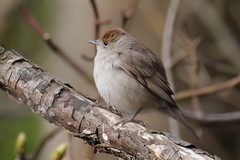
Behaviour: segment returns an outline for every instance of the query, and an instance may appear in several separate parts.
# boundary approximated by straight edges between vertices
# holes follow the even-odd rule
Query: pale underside
[[[166,80],[165,73],[163,67],[158,64],[157,65],[163,69],[158,72],[157,67],[151,65],[144,65],[148,68],[141,67],[135,56],[139,56],[139,52],[134,51],[135,48],[131,48],[132,50],[126,48],[123,50],[127,53],[121,52],[122,49],[118,50],[106,50],[100,46],[98,48],[98,52],[95,58],[94,75],[96,86],[100,94],[105,101],[110,105],[114,107],[119,111],[125,116],[129,116],[134,114],[138,109],[142,107],[146,110],[154,108],[160,108],[163,101],[175,102],[171,98],[172,92]],[[143,64],[151,64],[154,58],[151,52],[150,54],[145,56],[140,63]],[[138,49],[145,49],[147,48],[136,48]],[[152,73],[149,72],[154,69]],[[159,73],[162,72],[163,76]],[[136,75],[130,75],[131,73]],[[158,98],[158,93],[160,95]],[[146,50],[150,52],[150,50]],[[134,66],[131,68],[130,66]]]
[[[97,54],[94,61],[94,77],[97,89],[104,100],[110,105],[116,108],[124,116],[133,116],[141,107],[145,110],[156,109],[169,115],[185,126],[197,137],[192,129],[185,120],[181,111],[176,104],[172,97],[173,93],[168,83],[162,63],[158,60],[151,50],[146,47],[142,44],[137,42],[134,38],[129,35],[121,37],[116,43],[113,43],[105,46],[101,43],[97,45]]]
[[[96,85],[101,96],[108,104],[114,107],[119,111],[125,116],[130,116],[134,114],[140,107],[148,108],[152,108],[156,107],[156,105],[154,101],[150,101],[153,99],[153,95],[152,95],[138,82],[134,79],[128,75],[122,70],[113,67],[112,63],[106,63],[105,61],[101,61],[98,63],[95,62],[94,74],[95,80]]]

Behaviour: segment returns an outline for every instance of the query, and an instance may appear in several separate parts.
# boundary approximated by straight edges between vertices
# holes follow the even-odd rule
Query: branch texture
[[[129,123],[123,126],[111,127],[122,118],[109,111],[104,107],[95,102],[91,99],[76,91],[68,85],[65,85],[56,79],[51,75],[21,56],[16,51],[7,51],[2,47],[0,47],[0,88],[7,92],[15,100],[28,106],[36,113],[50,122],[63,127],[87,142],[95,148],[95,152],[102,152],[112,154],[125,159],[146,159],[150,160],[171,159],[194,159],[198,160],[205,159],[218,159],[218,157],[210,155],[206,152],[196,148],[193,145],[163,133],[152,133],[146,128],[137,124]]]

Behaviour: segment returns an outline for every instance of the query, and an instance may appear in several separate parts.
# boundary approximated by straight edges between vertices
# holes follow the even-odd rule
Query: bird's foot
[[[132,117],[128,118],[129,119],[124,118],[112,126],[115,127],[121,124],[124,125],[127,123],[131,122],[134,123],[139,124],[145,127],[147,127],[142,120],[136,120],[135,117],[140,113],[143,108],[141,106]]]
[[[123,126],[124,125],[127,123],[135,123],[141,125],[145,127],[147,127],[142,120],[137,120],[132,118],[126,119],[125,118],[121,120],[113,125],[114,128],[118,126],[119,125]]]
[[[122,115],[114,106],[108,105],[107,106],[108,110],[110,110],[110,112],[111,112],[118,115],[122,117]]]

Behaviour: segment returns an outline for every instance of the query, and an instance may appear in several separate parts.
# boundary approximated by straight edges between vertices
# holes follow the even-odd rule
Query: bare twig
[[[43,30],[38,23],[27,9],[23,8],[21,8],[21,13],[24,18],[32,28],[44,41],[52,51],[58,55],[59,56],[72,67],[88,82],[92,82],[93,84],[93,80],[89,74],[84,70],[67,55],[69,54],[66,53],[55,44],[52,40],[49,33],[43,31]]]
[[[208,29],[211,34],[216,41],[216,43],[220,51],[231,61],[233,65],[239,69],[240,69],[240,65],[239,61],[240,57],[239,53],[240,49],[238,42],[235,35],[234,35],[221,17],[211,2],[206,0],[199,0],[201,1],[195,0],[187,0],[188,4],[192,7],[192,11],[195,12],[200,19]],[[202,10],[204,9],[205,11]]]
[[[28,160],[37,160],[42,150],[49,141],[51,139],[58,133],[63,129],[59,127],[57,127],[57,128],[53,130],[43,138],[43,139],[37,148],[35,152]]]
[[[98,10],[95,0],[90,0],[94,14],[95,20],[95,37],[94,35],[95,39],[98,39],[99,38],[100,30],[100,23],[98,23],[100,19]]]
[[[122,28],[126,29],[127,24],[128,22],[136,13],[139,2],[139,0],[125,0],[124,7],[122,14]]]
[[[215,156],[212,156],[205,152],[195,148],[194,146],[188,143],[172,137],[163,133],[153,133],[148,129],[135,123],[128,123],[122,126],[113,127],[113,125],[122,120],[121,117],[107,110],[102,106],[94,102],[89,98],[79,93],[72,88],[70,88],[54,78],[53,76],[34,65],[14,51],[6,51],[0,47],[0,87],[5,91],[13,98],[17,101],[26,104],[35,112],[50,122],[63,127],[71,132],[75,133],[79,137],[84,140],[95,148],[95,152],[102,152],[116,155],[117,156],[128,160],[139,159],[154,159],[158,160],[163,159],[190,159],[194,160],[201,159],[219,159]]]
[[[192,46],[191,51],[190,49],[188,53],[189,55],[190,65],[190,69],[191,85],[190,83],[191,89],[197,89],[198,87],[198,63],[197,52],[197,48],[200,42],[200,39],[198,38],[192,41],[195,41],[193,42],[189,42],[195,44],[190,46]],[[191,98],[193,110],[201,116],[201,112],[202,112],[201,110],[198,96],[194,96]],[[187,40],[190,41],[192,40]]]
[[[165,68],[171,68],[171,69],[175,66],[181,61],[187,57],[188,55],[185,49],[182,50],[174,54],[173,55],[171,59],[169,59],[165,62],[164,63]]]
[[[221,91],[225,90],[230,89],[240,84],[240,75],[238,76],[233,78],[229,80],[228,81],[213,85],[197,89],[193,90],[191,90],[181,91],[176,94],[174,98],[177,102],[178,101],[184,100],[190,98],[194,96],[201,96],[209,94],[212,94]]]
[[[213,125],[216,126],[217,124],[221,125],[225,124],[229,124],[233,125],[235,122],[238,126],[239,125],[240,119],[240,111],[225,113],[202,113],[201,117],[200,115],[199,117],[196,112],[191,111],[187,110],[184,109],[183,112],[185,117],[192,120],[201,125],[210,126],[210,125],[213,126]]]
[[[204,57],[202,54],[199,58],[199,61],[208,67],[209,67],[220,73],[225,75],[236,76],[238,74],[237,69],[233,69],[235,68],[231,66],[223,63],[218,62],[215,60],[207,58],[209,57]]]
[[[192,51],[192,48],[196,46],[196,43],[199,43],[198,40],[196,40],[189,42],[189,43],[186,48],[183,49],[179,51],[174,54],[173,54],[171,58],[166,60],[165,62],[164,60],[164,67],[167,68],[171,69],[176,66],[179,62],[183,60],[189,55],[188,53]]]
[[[168,61],[171,65],[171,47],[173,30],[175,19],[180,1],[178,0],[171,0],[168,10],[165,27],[164,28],[163,34],[162,51],[162,61],[164,62]],[[170,132],[179,137],[180,136],[179,127],[176,121],[175,121],[171,118],[169,119],[170,125]],[[171,68],[169,68],[164,64],[166,72],[167,77],[173,91],[175,90],[173,76]]]
[[[94,34],[94,38],[95,40],[99,38],[100,34],[100,26],[102,25],[109,24],[110,22],[110,20],[108,19],[100,19],[98,8],[96,3],[95,0],[90,0],[90,1],[94,14],[95,26],[94,24],[95,29]],[[93,53],[95,54],[93,57],[89,57],[89,56],[84,54],[80,56],[82,57],[80,58],[82,58],[87,61],[89,62],[93,61],[94,57],[96,55],[96,51],[96,47],[94,47],[95,52]]]
[[[198,63],[197,52],[197,48],[200,42],[200,40],[201,39],[197,38],[191,42],[192,41],[188,38],[187,38],[189,42],[195,44],[190,46],[192,46],[192,47],[188,53],[189,54],[190,66],[190,77],[191,81],[190,83],[191,89],[197,89],[199,87],[198,84],[198,78],[199,80],[198,73]],[[202,111],[200,106],[200,102],[198,96],[194,96],[191,98],[191,102],[193,110],[199,118],[200,117],[202,116]],[[198,127],[197,131],[199,136],[201,137],[202,135],[202,131],[201,127]]]
[[[98,39],[100,35],[100,29],[101,25],[105,25],[110,23],[111,21],[108,19],[100,19],[98,8],[96,3],[95,0],[90,0],[94,14],[95,20],[95,33],[94,31],[95,35],[95,39]]]

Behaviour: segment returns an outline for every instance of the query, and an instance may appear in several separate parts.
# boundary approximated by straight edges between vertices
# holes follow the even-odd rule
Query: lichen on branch
[[[4,47],[0,47],[0,88],[9,94],[9,96],[15,99],[15,100],[28,106],[36,113],[50,122],[63,127],[76,135],[94,147],[96,152],[102,152],[112,154],[125,159],[208,159],[218,159],[217,157],[211,155],[206,152],[196,148],[193,145],[163,133],[153,133],[147,128],[135,123],[128,123],[122,126],[111,127],[122,118],[121,117],[109,111],[106,107],[102,106],[88,97],[78,92],[68,85],[63,84],[53,76],[14,51],[6,51]]]

